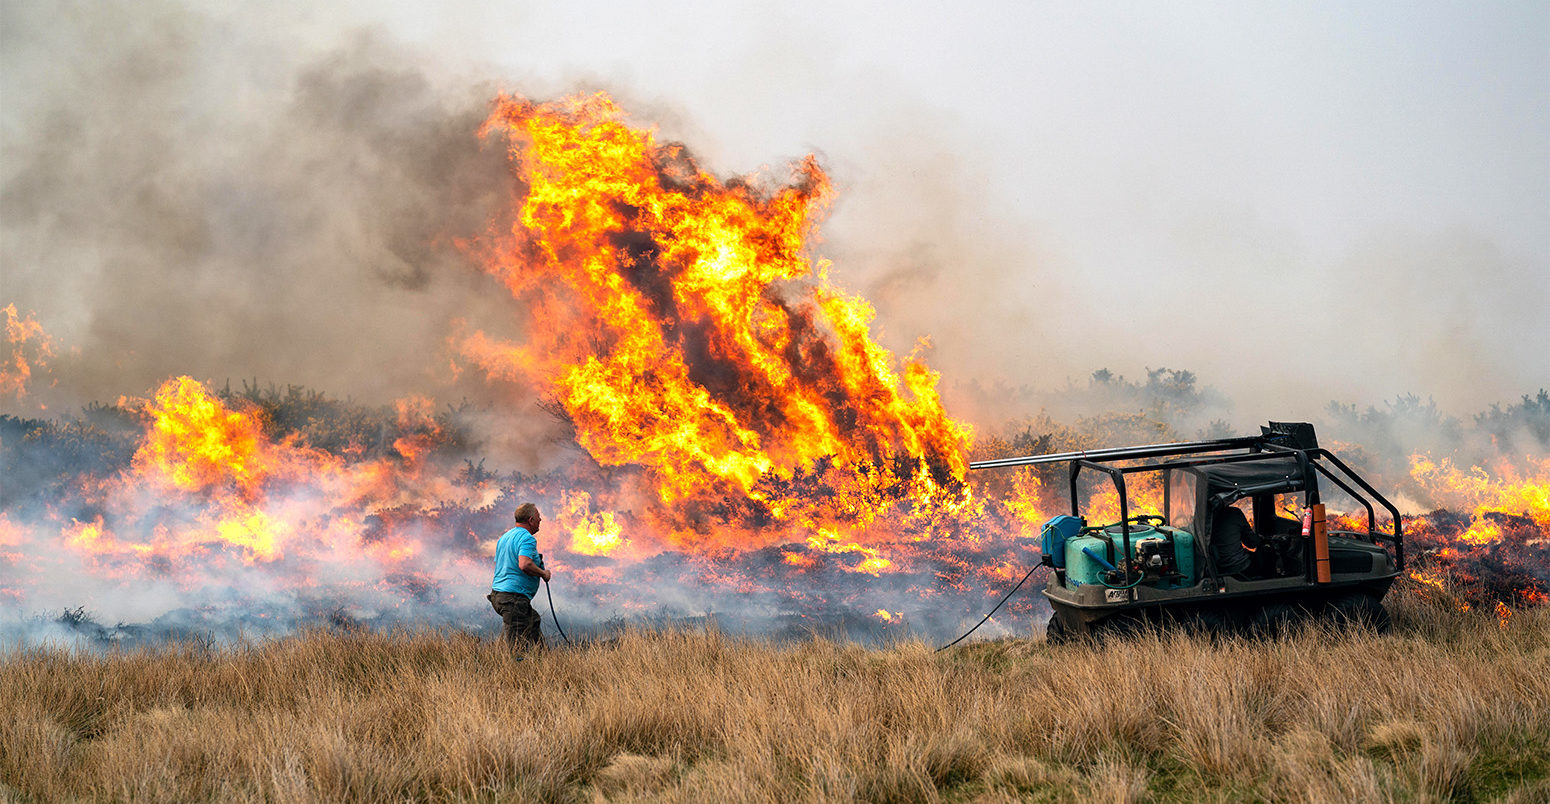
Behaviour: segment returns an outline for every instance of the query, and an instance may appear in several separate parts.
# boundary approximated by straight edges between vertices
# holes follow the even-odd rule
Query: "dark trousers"
[[[540,616],[532,606],[529,597],[520,594],[496,591],[492,591],[487,597],[493,608],[502,617],[502,638],[508,646],[515,648],[520,641],[524,648],[531,647],[546,648],[540,629]]]

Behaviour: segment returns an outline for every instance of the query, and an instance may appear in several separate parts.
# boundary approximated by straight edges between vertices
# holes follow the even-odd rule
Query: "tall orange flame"
[[[871,306],[831,284],[825,263],[806,254],[805,239],[830,198],[829,180],[811,157],[793,167],[793,182],[768,190],[757,176],[724,183],[700,170],[679,145],[659,143],[652,131],[631,128],[613,101],[600,94],[548,104],[501,98],[482,132],[509,138],[513,168],[525,192],[517,219],[489,254],[486,268],[502,279],[530,315],[525,343],[504,342],[478,332],[462,341],[461,352],[496,379],[539,383],[550,389],[585,451],[600,465],[635,471],[621,502],[649,501],[656,519],[637,536],[666,545],[755,547],[790,540],[793,533],[844,529],[856,538],[879,538],[872,524],[968,506],[965,478],[969,427],[946,416],[936,389],[937,375],[915,357],[901,361],[870,338]]]

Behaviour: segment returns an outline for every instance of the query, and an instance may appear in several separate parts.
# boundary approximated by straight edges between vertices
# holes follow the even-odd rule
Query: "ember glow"
[[[182,376],[67,425],[5,418],[6,453],[50,457],[101,444],[100,457],[57,468],[0,512],[0,597],[27,611],[82,605],[141,621],[179,610],[251,631],[283,631],[308,618],[483,623],[493,544],[519,501],[538,501],[546,516],[540,538],[565,612],[592,621],[621,616],[732,614],[753,628],[820,626],[840,620],[948,635],[973,621],[1036,562],[1039,525],[1067,507],[1064,484],[1043,467],[968,474],[968,460],[1018,454],[1003,438],[981,439],[944,409],[925,343],[901,358],[872,339],[873,307],[837,284],[810,242],[834,191],[815,158],[802,159],[785,175],[720,179],[701,170],[683,147],[630,124],[609,97],[593,95],[546,103],[501,97],[479,134],[508,148],[515,211],[466,252],[510,293],[513,337],[501,338],[467,325],[450,339],[457,363],[503,393],[542,389],[543,409],[511,407],[504,417],[554,417],[568,433],[556,468],[534,476],[488,470],[455,413],[413,396],[377,414],[302,395],[234,394]],[[1533,456],[1463,470],[1445,458],[1415,457],[1409,479],[1443,508],[1406,522],[1416,562],[1413,587],[1428,595],[1460,581],[1497,583],[1480,594],[1511,606],[1545,602],[1550,462]],[[1,391],[22,398],[31,372],[53,353],[39,324],[6,308],[11,351]],[[988,630],[1028,631],[1044,608],[1033,593],[1016,597]],[[1117,494],[1097,484],[1090,504],[1096,518],[1118,518]],[[1157,513],[1162,489],[1137,486],[1130,513]]]

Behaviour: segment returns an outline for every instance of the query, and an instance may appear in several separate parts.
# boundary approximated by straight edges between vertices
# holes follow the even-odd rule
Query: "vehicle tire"
[[[1053,645],[1064,644],[1071,641],[1071,635],[1066,628],[1057,614],[1052,614],[1046,626],[1046,642]]]
[[[1392,629],[1390,615],[1379,600],[1371,595],[1358,593],[1345,596],[1331,601],[1329,605],[1330,612],[1335,623],[1341,626],[1354,626],[1370,628],[1380,634],[1389,633]]]
[[[1264,606],[1257,611],[1249,622],[1248,631],[1251,635],[1267,637],[1283,636],[1293,632],[1309,619],[1307,610],[1303,606],[1285,603],[1273,603]]]
[[[1100,642],[1110,639],[1128,640],[1155,628],[1144,616],[1130,612],[1121,612],[1102,620],[1094,621],[1088,625],[1088,636]]]
[[[1392,625],[1389,613],[1378,599],[1364,595],[1363,618],[1367,625],[1380,634],[1386,634],[1392,632]]]

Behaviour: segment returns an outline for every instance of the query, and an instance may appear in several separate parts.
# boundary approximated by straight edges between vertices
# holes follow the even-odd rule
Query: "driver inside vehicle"
[[[1212,517],[1211,540],[1211,549],[1218,574],[1236,576],[1244,580],[1249,579],[1249,572],[1256,563],[1250,554],[1264,543],[1251,526],[1244,511],[1230,504],[1216,510]]]

